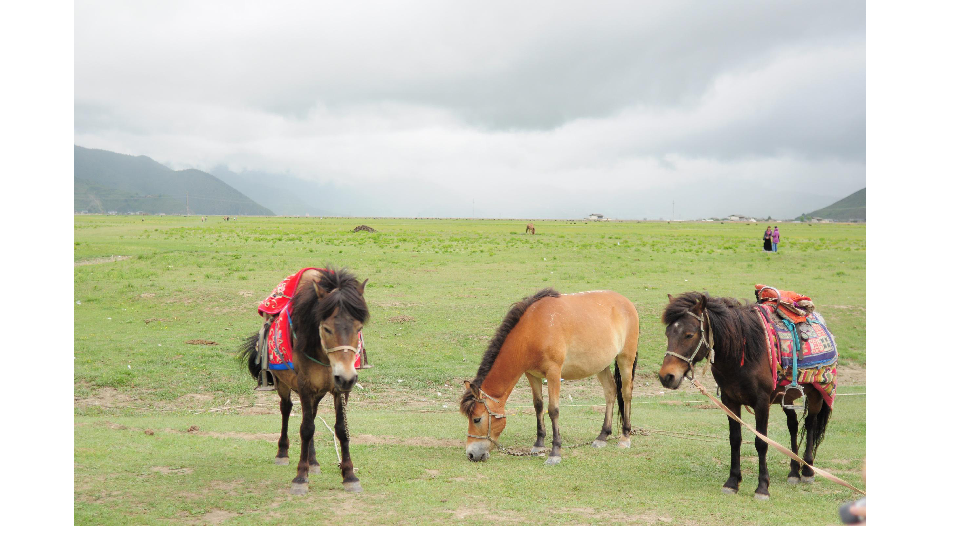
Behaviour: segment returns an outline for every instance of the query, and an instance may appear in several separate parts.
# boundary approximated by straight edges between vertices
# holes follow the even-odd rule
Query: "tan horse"
[[[328,392],[333,394],[336,414],[335,433],[340,443],[342,453],[341,470],[344,488],[348,491],[362,491],[351,460],[345,407],[351,390],[358,378],[354,363],[359,344],[359,332],[369,315],[363,294],[367,280],[360,284],[353,275],[344,271],[327,268],[323,271],[309,270],[304,272],[292,300],[293,370],[271,371],[281,402],[281,431],[275,463],[287,466],[289,442],[287,432],[289,415],[292,409],[291,390],[299,395],[303,411],[301,427],[301,453],[296,476],[292,482],[291,494],[305,494],[308,490],[308,475],[320,473],[314,446],[315,419],[319,402]],[[257,347],[258,333],[246,340],[240,355],[248,360],[248,368],[256,380],[262,368]]]
[[[530,224],[527,224],[525,233],[526,235],[526,232],[530,232],[530,233],[535,235],[535,228],[533,224],[532,223],[528,223]]]
[[[544,451],[545,432],[543,418],[542,382],[546,377],[548,385],[548,409],[553,429],[552,449],[545,464],[552,465],[560,462],[559,404],[561,378],[574,380],[596,375],[604,390],[606,407],[603,425],[593,445],[597,447],[605,446],[607,437],[612,433],[612,415],[614,399],[618,402],[622,431],[619,443],[621,447],[630,447],[630,408],[639,334],[638,312],[629,300],[614,291],[595,291],[562,295],[550,287],[513,305],[489,345],[474,380],[465,382],[466,390],[461,400],[461,411],[468,419],[466,454],[471,461],[487,460],[491,446],[496,445],[506,424],[505,403],[521,376],[526,375],[533,393],[533,402],[537,418],[537,436],[532,452]],[[610,363],[615,361],[615,372],[611,374]]]

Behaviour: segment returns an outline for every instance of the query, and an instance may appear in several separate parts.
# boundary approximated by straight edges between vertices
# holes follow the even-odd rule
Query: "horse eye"
[[[478,418],[474,418],[473,421],[475,424],[479,424],[482,419],[482,417],[476,417]]]
[[[695,334],[689,333],[685,335],[685,339],[689,339],[695,336],[693,335]]]
[[[333,332],[328,328],[324,327],[323,330],[328,334],[332,335]]]

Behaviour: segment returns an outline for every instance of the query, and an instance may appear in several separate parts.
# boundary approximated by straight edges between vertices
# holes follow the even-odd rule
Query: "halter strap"
[[[713,337],[712,326],[709,320],[709,313],[705,308],[701,317],[688,310],[684,313],[690,315],[697,319],[700,323],[700,339],[693,353],[688,357],[672,351],[666,351],[666,354],[676,357],[684,361],[688,364],[688,368],[684,373],[684,377],[689,373],[689,379],[692,381],[694,377],[693,371],[696,360],[696,356],[701,346],[706,345],[708,350],[707,356],[712,364],[715,362],[715,352],[713,348],[714,342]],[[704,327],[705,323],[707,328],[707,332],[704,332]]]
[[[481,395],[480,403],[484,406],[489,416],[493,418],[506,418],[506,415],[492,412],[486,402],[487,398],[499,404],[501,402],[495,398],[494,398],[478,387],[479,392]],[[502,449],[498,442],[492,439],[492,420],[488,420],[488,432],[486,436],[480,436],[467,434],[467,438],[474,438],[490,440],[493,443],[500,449]]]

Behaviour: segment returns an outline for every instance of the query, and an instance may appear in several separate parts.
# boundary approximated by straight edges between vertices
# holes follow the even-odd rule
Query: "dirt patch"
[[[375,306],[383,308],[394,308],[398,307],[400,308],[419,307],[423,304],[416,303],[402,302],[370,302]]]
[[[199,345],[218,345],[218,343],[214,341],[199,339],[189,340],[185,341],[186,344]]]
[[[253,291],[240,291],[239,290],[238,295],[242,297],[253,297],[254,294]]]
[[[115,262],[124,260],[132,258],[130,256],[113,256],[109,257],[106,257],[90,259],[75,262],[75,267],[87,265],[106,263],[111,262]]]
[[[850,363],[849,363],[845,365],[839,365],[837,375],[838,387],[849,386],[866,386],[866,367]]]
[[[414,322],[416,320],[414,317],[406,315],[399,315],[392,317],[388,318],[388,322],[397,323]]]
[[[151,471],[160,473],[166,475],[173,474],[182,475],[193,474],[193,469],[185,467],[172,467],[156,466],[150,468]]]

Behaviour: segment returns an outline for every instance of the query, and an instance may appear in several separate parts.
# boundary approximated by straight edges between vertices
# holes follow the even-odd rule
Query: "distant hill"
[[[803,221],[814,217],[839,221],[866,221],[866,187],[860,190],[831,205],[802,215],[795,219]]]
[[[275,215],[271,210],[257,203],[211,174],[194,169],[175,171],[146,156],[133,156],[75,146],[74,174],[75,210],[102,213],[113,211],[120,213],[137,212],[179,214],[231,215]]]

